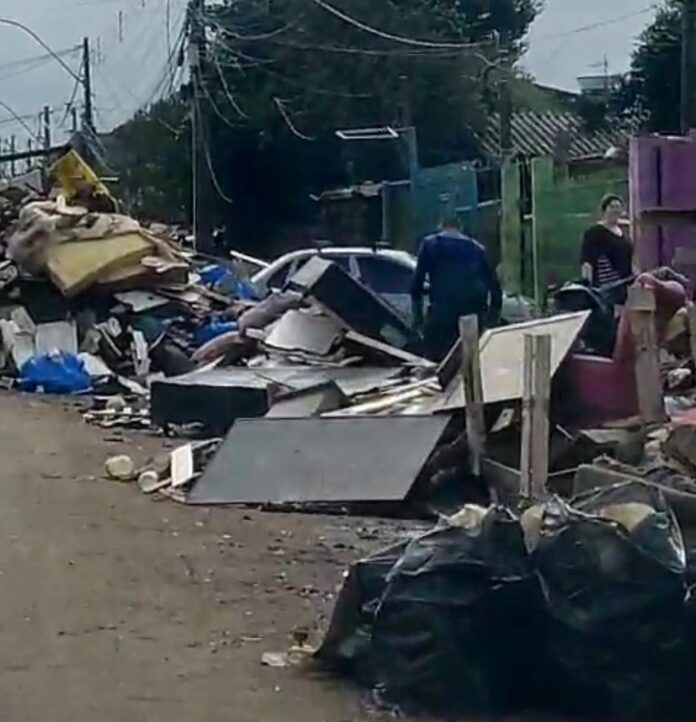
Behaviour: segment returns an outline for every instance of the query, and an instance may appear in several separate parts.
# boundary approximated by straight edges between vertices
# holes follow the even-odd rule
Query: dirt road
[[[268,669],[259,664],[263,651],[286,651],[293,628],[313,626],[319,614],[328,614],[345,565],[380,542],[369,537],[391,537],[393,525],[369,520],[266,514],[248,511],[191,509],[142,496],[136,488],[101,479],[104,459],[124,450],[140,461],[162,449],[162,440],[145,437],[109,440],[110,434],[83,424],[76,412],[34,397],[0,396],[0,451],[2,458],[0,489],[0,720],[31,722],[247,722],[345,722],[369,718],[358,692],[337,681],[313,678],[299,670]]]

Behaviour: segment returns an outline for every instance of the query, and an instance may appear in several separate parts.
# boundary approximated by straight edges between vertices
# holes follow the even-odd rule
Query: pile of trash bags
[[[319,661],[379,691],[385,701],[410,712],[427,711],[447,715],[536,712],[627,719],[678,718],[688,707],[689,681],[696,672],[693,612],[688,591],[685,544],[676,518],[656,487],[632,482],[586,493],[569,503],[557,498],[528,509],[520,516],[502,507],[466,507],[455,516],[442,520],[434,530],[361,561],[350,570],[325,639],[317,655]]]

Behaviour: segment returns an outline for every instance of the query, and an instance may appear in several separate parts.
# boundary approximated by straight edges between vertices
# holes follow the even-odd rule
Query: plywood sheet
[[[52,280],[64,295],[73,296],[86,289],[110,273],[137,263],[152,251],[152,243],[137,232],[97,240],[68,242],[55,244],[49,250],[47,256],[47,269]]]
[[[590,314],[587,310],[493,329],[486,331],[480,340],[480,352],[484,402],[489,403],[518,399],[522,397],[523,375],[524,336],[528,334],[537,335],[551,335],[551,375],[553,376],[575,342]],[[455,376],[449,384],[442,403],[437,410],[450,410],[464,407],[462,386],[459,376]]]
[[[218,504],[243,503],[398,501],[406,497],[422,468],[444,432],[451,417],[443,416],[279,419],[241,419],[235,423],[217,454],[188,496],[190,504]]]

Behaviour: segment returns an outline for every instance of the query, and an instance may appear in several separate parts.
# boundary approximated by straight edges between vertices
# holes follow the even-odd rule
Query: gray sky
[[[170,4],[172,36],[175,40],[182,23],[186,0],[0,0],[0,16],[28,24],[57,51],[78,45],[84,35],[89,36],[98,55],[94,71],[98,128],[106,129],[123,120],[152,98],[165,74],[167,53],[166,8]],[[646,0],[546,0],[547,7],[532,29],[529,52],[523,64],[542,83],[574,89],[576,75],[602,72],[601,65],[606,55],[611,73],[627,70],[631,50],[638,34],[649,22],[652,11],[640,12],[649,6]],[[0,100],[9,105],[21,116],[27,115],[26,121],[35,133],[38,125],[36,118],[42,106],[48,104],[53,108],[57,140],[65,137],[67,125],[61,130],[58,126],[65,116],[64,108],[73,91],[74,81],[54,60],[37,61],[34,66],[15,64],[44,52],[34,41],[19,30],[0,25]],[[15,122],[7,122],[8,112],[0,106],[0,138],[16,133],[24,144],[28,133]],[[63,58],[75,70],[79,69],[80,55],[76,53]],[[123,13],[123,40],[119,39],[119,10]],[[578,28],[595,24],[602,26],[577,33]]]

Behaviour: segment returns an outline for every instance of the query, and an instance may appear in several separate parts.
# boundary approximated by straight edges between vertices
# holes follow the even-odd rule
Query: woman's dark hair
[[[610,205],[614,202],[617,201],[623,205],[624,203],[623,199],[619,195],[613,194],[606,194],[602,199],[600,203],[600,208],[602,212],[605,212]]]

